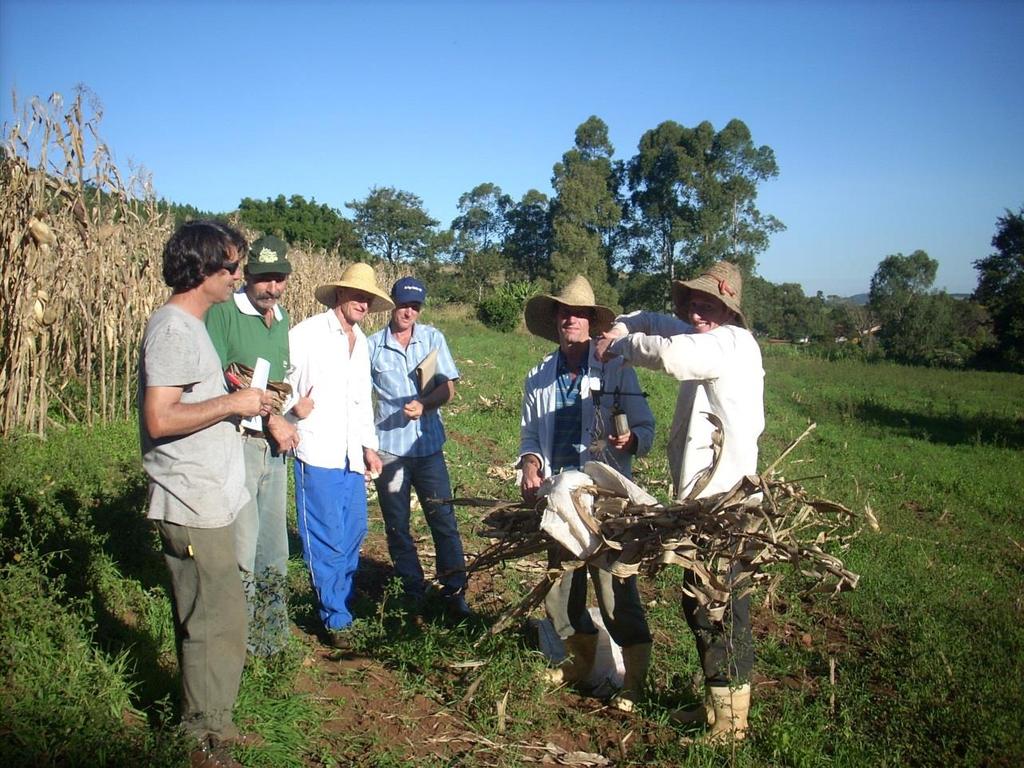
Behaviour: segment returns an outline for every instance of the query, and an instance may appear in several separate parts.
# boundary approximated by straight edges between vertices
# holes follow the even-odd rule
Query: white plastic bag
[[[561,544],[577,559],[584,559],[595,553],[601,544],[601,538],[591,531],[583,521],[577,508],[577,501],[588,515],[592,510],[594,498],[590,493],[577,493],[575,501],[572,494],[583,486],[593,485],[592,479],[586,474],[577,470],[567,470],[544,480],[538,494],[547,498],[547,504],[540,525],[541,529]]]

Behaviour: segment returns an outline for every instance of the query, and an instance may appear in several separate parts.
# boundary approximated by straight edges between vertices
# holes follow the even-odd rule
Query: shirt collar
[[[389,323],[385,326],[384,345],[396,349],[405,349],[398,342],[393,340],[394,336]],[[414,323],[408,346],[418,343],[420,337],[416,333],[419,323]]]
[[[328,328],[333,332],[344,334],[345,332],[340,320],[335,310],[331,308],[322,313],[327,319]],[[359,323],[357,323],[352,326],[353,331],[357,338],[365,335]]]
[[[326,315],[328,327],[331,331],[344,332],[340,321],[334,308],[330,308],[324,314]]]
[[[557,366],[556,373],[559,375],[570,372],[567,360],[561,348],[557,349]],[[587,352],[582,358],[580,365],[574,372],[578,374],[585,374],[589,372],[590,346],[588,341],[588,347]]]
[[[262,317],[262,313],[257,310],[251,302],[243,286],[233,295],[234,301],[236,306],[243,314]],[[276,303],[273,308],[275,320],[279,322],[283,319],[280,306]]]

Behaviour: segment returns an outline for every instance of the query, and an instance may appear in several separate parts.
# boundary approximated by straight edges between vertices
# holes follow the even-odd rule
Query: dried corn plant
[[[720,621],[731,596],[749,594],[758,584],[781,576],[768,566],[787,562],[811,589],[834,591],[855,588],[859,577],[845,567],[841,559],[827,550],[843,550],[861,531],[865,523],[874,528],[877,524],[867,511],[863,517],[834,502],[810,497],[798,483],[774,477],[774,469],[799,439],[762,474],[745,476],[728,492],[663,506],[633,504],[622,494],[596,485],[580,487],[572,496],[579,518],[602,543],[586,560],[563,561],[561,570],[547,571],[527,595],[500,618],[490,631],[499,632],[537,607],[560,574],[592,563],[622,577],[642,572],[651,573],[666,565],[680,565],[694,577],[685,587],[712,621]],[[470,498],[453,500],[455,504],[488,507],[479,533],[493,541],[466,568],[470,572],[490,568],[505,561],[535,555],[559,544],[540,528],[544,499],[535,507],[518,502]],[[586,495],[594,501],[590,504],[582,502]]]
[[[56,423],[105,421],[130,416],[136,405],[138,350],[147,318],[170,294],[162,279],[161,252],[174,226],[169,214],[160,210],[148,176],[142,170],[123,176],[98,131],[103,109],[88,90],[80,87],[68,107],[58,93],[43,101],[34,98],[23,111],[15,101],[13,114],[22,116],[5,130],[0,167],[0,314],[0,435],[31,431],[41,436]],[[295,269],[285,301],[295,322],[324,309],[314,299],[315,286],[339,279],[345,265],[325,254],[297,251],[291,256]],[[399,274],[378,268],[378,281],[386,291]],[[366,331],[381,326],[387,317],[381,314],[367,318]]]
[[[159,254],[171,226],[159,212],[144,171],[125,179],[113,162],[110,151],[97,132],[102,109],[87,90],[80,87],[68,108],[58,93],[45,102],[33,99],[18,121],[6,130],[2,162],[0,298],[4,306],[0,327],[0,434],[29,430],[44,435],[54,410],[61,412],[63,420],[94,422],[128,414],[134,405],[137,356],[130,351],[137,347],[145,319],[167,294],[160,277]]]

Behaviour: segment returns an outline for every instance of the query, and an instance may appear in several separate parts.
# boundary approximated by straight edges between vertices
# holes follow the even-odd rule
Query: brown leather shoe
[[[190,753],[190,768],[244,768],[241,763],[235,760],[228,749],[223,743],[213,746],[209,740],[204,740],[201,746]]]
[[[345,652],[351,652],[354,648],[354,644],[352,634],[350,629],[330,629],[326,632],[328,644],[334,649]]]

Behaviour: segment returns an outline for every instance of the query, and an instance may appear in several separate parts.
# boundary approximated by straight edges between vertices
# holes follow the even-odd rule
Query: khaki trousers
[[[232,721],[232,712],[238,692],[246,653],[246,605],[237,563],[234,525],[210,529],[194,528],[158,521],[156,525],[161,536],[165,561],[170,573],[173,598],[176,639],[182,687],[182,727],[201,740],[209,736],[217,740],[237,736],[238,732]]]

